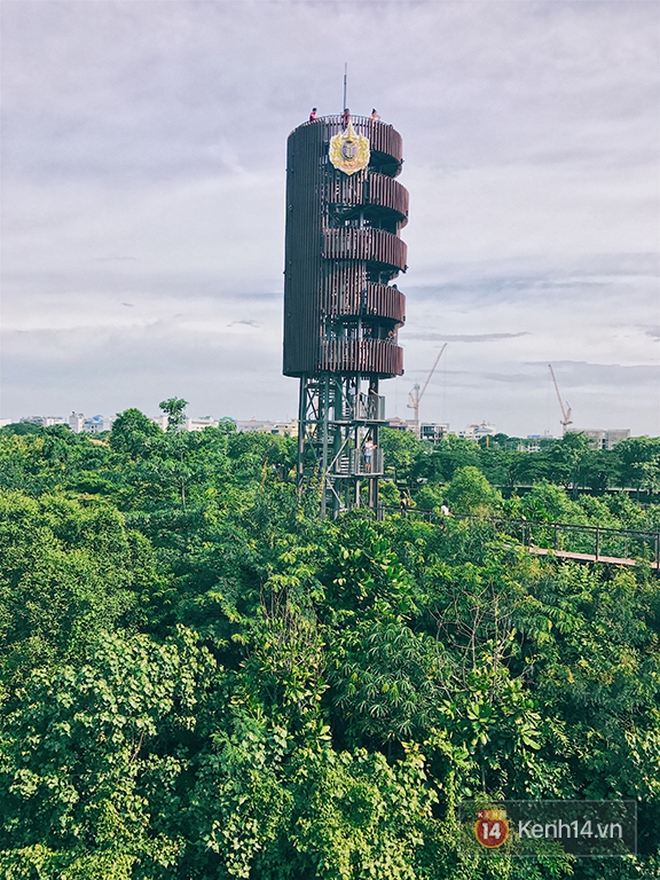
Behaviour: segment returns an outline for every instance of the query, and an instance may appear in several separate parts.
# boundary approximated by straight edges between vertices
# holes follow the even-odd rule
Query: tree
[[[167,432],[174,432],[180,431],[185,421],[185,409],[189,402],[181,398],[173,397],[160,402],[159,407],[168,417]]]
[[[580,484],[587,458],[591,450],[588,438],[580,433],[567,432],[561,440],[555,440],[547,450],[543,452],[543,457],[546,463],[547,475],[552,482],[561,483],[567,489],[571,488],[575,498],[577,494],[577,489]]]
[[[134,459],[147,458],[157,446],[158,440],[163,436],[160,428],[138,409],[131,408],[120,413],[113,424],[110,436],[110,445],[115,451],[126,454]]]
[[[188,749],[200,716],[200,706],[218,670],[215,663],[190,632],[180,627],[163,646],[143,635],[100,634],[82,664],[35,670],[4,719],[0,749],[0,782],[4,794],[0,804],[0,868],[4,877],[74,877],[80,880],[133,880],[136,876],[169,879],[187,846],[180,830],[188,809],[180,800],[181,784],[191,763]]]
[[[445,485],[426,484],[419,489],[415,495],[415,505],[421,510],[434,510],[440,508],[445,499]]]
[[[421,478],[434,482],[442,482],[451,480],[458,469],[469,466],[479,467],[480,461],[480,447],[472,441],[450,435],[445,440],[436,444],[428,454],[417,460],[413,469],[413,477],[417,479]]]
[[[485,476],[475,466],[467,466],[458,469],[448,486],[445,494],[451,508],[454,512],[485,517],[493,514],[502,506],[503,500],[500,492],[489,484]]]
[[[594,492],[601,492],[610,486],[620,485],[621,477],[620,464],[612,450],[591,449],[586,453],[582,468],[581,480],[584,485]]]
[[[482,449],[480,453],[480,467],[490,482],[506,486],[512,489],[517,486],[533,484],[537,478],[541,476],[544,470],[544,462],[541,454],[513,449],[495,448],[493,449]]]
[[[656,491],[660,490],[660,438],[642,437],[631,437],[625,439],[616,445],[614,452],[621,465],[623,484],[641,490]]]
[[[571,500],[563,488],[545,480],[541,480],[527,493],[521,498],[520,509],[526,518],[533,521],[542,522],[586,523],[587,519],[584,511],[577,502]]]
[[[380,434],[380,443],[383,450],[385,465],[387,469],[394,468],[396,481],[409,487],[411,480],[411,474],[413,466],[418,459],[426,454],[426,447],[412,432],[384,428]]]
[[[19,435],[17,436],[32,434],[37,434],[41,432],[41,427],[32,423],[26,422],[20,422],[18,423],[11,423],[0,428],[0,433],[8,435]]]
[[[0,638],[5,683],[15,686],[28,675],[33,667],[82,656],[87,645],[101,630],[112,627],[135,606],[138,594],[149,578],[156,579],[149,557],[140,538],[126,529],[123,518],[113,506],[100,502],[84,504],[61,495],[43,495],[37,500],[15,491],[0,493],[0,555],[3,561],[0,577]]]
[[[640,858],[574,865],[583,880],[649,880],[657,870],[660,739],[657,580],[644,562],[626,572],[532,556],[494,522],[460,514],[498,515],[503,501],[480,467],[496,478],[514,452],[450,441],[434,448],[410,436],[399,448],[410,479],[428,479],[416,501],[447,499],[456,515],[428,523],[415,516],[386,515],[382,523],[361,509],[324,522],[298,505],[290,473],[296,450],[290,439],[220,430],[163,432],[135,409],[119,417],[107,446],[63,430],[43,429],[32,436],[0,435],[0,480],[18,490],[0,492],[0,787],[0,875],[11,880],[231,880],[235,878],[342,880],[550,880],[565,875],[571,866],[561,862],[476,858],[464,850],[455,815],[456,801],[474,797],[639,799]],[[660,524],[660,506],[641,507],[625,494],[571,501],[564,488],[543,481],[509,505],[529,518],[653,528]],[[553,443],[557,465],[588,461],[572,439]],[[640,450],[652,466],[652,443]],[[543,454],[521,455],[542,463]]]

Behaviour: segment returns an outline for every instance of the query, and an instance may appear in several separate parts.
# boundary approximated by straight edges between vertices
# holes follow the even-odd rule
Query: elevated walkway
[[[635,529],[620,529],[571,523],[530,521],[525,519],[481,518],[464,515],[455,518],[489,525],[497,532],[512,539],[520,546],[526,547],[532,554],[576,561],[633,567],[641,560],[646,560],[653,571],[660,572],[660,529],[639,530]],[[409,515],[437,523],[446,519],[436,511],[413,508],[408,510]],[[393,513],[396,508],[389,508]]]
[[[548,556],[584,562],[596,562],[616,565],[633,567],[637,564],[638,560],[627,558],[600,555],[559,550],[529,546],[529,552],[536,555]],[[650,563],[651,569],[656,571],[660,570],[660,565],[656,560]]]

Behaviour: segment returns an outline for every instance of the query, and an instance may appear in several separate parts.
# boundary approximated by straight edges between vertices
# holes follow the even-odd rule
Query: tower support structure
[[[383,453],[379,443],[379,428],[385,420],[385,398],[378,394],[377,379],[348,375],[326,373],[322,375],[301,377],[297,474],[297,484],[300,492],[318,489],[321,514],[325,516],[356,506],[376,507],[378,496],[378,480],[383,474]]]
[[[398,234],[408,218],[408,193],[395,179],[402,169],[401,137],[391,126],[370,118],[323,117],[297,127],[288,139],[284,344],[284,374],[300,378],[297,484],[300,493],[317,492],[322,515],[333,515],[356,506],[378,506],[378,481],[385,471],[379,433],[385,421],[385,400],[379,391],[381,381],[403,373],[403,353],[398,343],[398,330],[405,320],[405,297],[392,282],[406,266],[407,248]]]

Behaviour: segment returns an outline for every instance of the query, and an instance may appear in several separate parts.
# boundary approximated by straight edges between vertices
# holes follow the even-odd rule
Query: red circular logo
[[[474,826],[474,833],[477,840],[483,847],[489,848],[496,848],[502,846],[507,839],[509,834],[509,827],[504,810],[479,810],[477,813],[477,820]]]

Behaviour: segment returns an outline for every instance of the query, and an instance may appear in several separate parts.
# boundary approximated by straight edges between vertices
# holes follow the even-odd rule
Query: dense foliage
[[[163,403],[171,424],[165,433],[135,409],[121,414],[109,435],[91,439],[58,427],[23,433],[0,431],[0,608],[2,729],[0,735],[0,874],[12,880],[202,880],[238,878],[324,880],[496,880],[659,878],[660,874],[660,583],[643,559],[634,568],[566,563],[534,557],[487,517],[491,515],[647,529],[660,525],[659,507],[641,507],[629,493],[577,495],[589,467],[614,476],[604,481],[647,491],[658,490],[659,441],[635,437],[608,453],[595,453],[576,435],[531,454],[507,449],[504,437],[485,449],[460,440],[432,447],[391,432],[384,441],[395,473],[383,486],[383,500],[396,508],[402,494],[429,511],[447,501],[454,515],[429,522],[394,512],[379,523],[363,510],[321,523],[313,491],[298,505],[291,479],[296,443],[289,438],[235,433],[229,426],[189,434],[177,430],[182,407],[175,398]],[[639,805],[639,856],[626,859],[513,860],[472,855],[460,842],[457,802],[484,794],[512,799],[635,799]],[[497,488],[532,483],[533,489],[505,499]]]
[[[595,448],[584,434],[568,433],[561,439],[523,440],[500,434],[484,438],[477,443],[450,435],[441,443],[433,444],[418,441],[411,433],[387,430],[384,442],[387,463],[396,475],[397,481],[411,487],[425,481],[434,483],[451,481],[457,469],[467,466],[475,466],[488,478],[489,482],[504,489],[534,485],[542,479],[570,490],[575,497],[580,486],[597,493],[612,487],[634,489],[637,496],[660,493],[660,438],[632,437],[623,440],[610,450]]]

